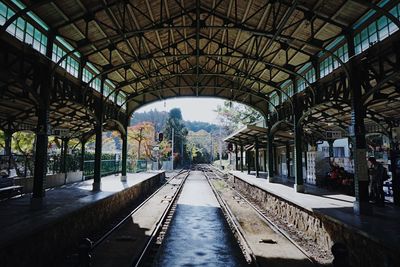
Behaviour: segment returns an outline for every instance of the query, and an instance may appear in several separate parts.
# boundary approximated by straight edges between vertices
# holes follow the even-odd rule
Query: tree
[[[5,148],[5,137],[4,132],[0,130],[0,147],[3,151]]]
[[[176,152],[180,151],[180,153],[177,153],[178,156],[182,157],[183,149],[183,148],[188,132],[187,128],[185,126],[182,116],[181,110],[179,108],[175,108],[170,110],[166,122],[164,129],[164,138],[167,140],[172,140],[172,129],[174,129],[174,149],[173,147],[174,152]]]
[[[19,132],[15,132],[12,136],[12,149],[18,153],[23,155],[26,156],[33,154],[35,138],[35,134],[31,132],[21,131]]]
[[[186,151],[188,155],[193,163],[209,163],[210,161],[211,144],[210,141],[210,134],[204,130],[199,130],[201,131],[195,132],[189,131],[188,135],[187,136],[187,140]]]
[[[141,112],[139,113],[135,112],[132,117],[131,121],[131,125],[135,125],[146,121],[151,122],[154,126],[156,132],[160,132],[163,128],[165,124],[166,120],[168,116],[168,113],[164,111],[152,110],[151,110],[147,112]]]
[[[262,115],[257,111],[245,105],[240,104],[236,104],[230,101],[225,101],[223,106],[218,105],[216,111],[218,114],[218,118],[225,131],[228,135],[241,128],[246,125],[254,123],[262,119]]]
[[[137,124],[128,128],[128,144],[130,144],[130,148],[128,149],[132,157],[137,159],[141,159],[144,153],[144,158],[152,158],[152,147],[154,143],[154,134],[155,132],[153,124],[149,122],[144,122]],[[143,144],[143,150],[141,149]]]

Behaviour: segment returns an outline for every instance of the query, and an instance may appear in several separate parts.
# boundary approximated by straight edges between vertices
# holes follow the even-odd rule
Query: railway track
[[[187,177],[189,176],[190,170],[181,170],[153,193],[103,235],[90,245],[91,248],[83,249],[83,255],[79,255],[80,261],[78,266],[148,266],[158,247],[161,243],[168,227],[176,207],[176,202]],[[115,254],[116,250],[122,254]],[[147,221],[142,218],[148,218]],[[122,253],[125,251],[130,253]]]
[[[176,209],[178,199],[184,185],[186,178],[190,175],[190,170],[182,172],[177,175],[184,175],[184,180],[180,183],[179,187],[174,195],[170,201],[170,203],[159,220],[148,241],[139,258],[131,265],[136,267],[143,266],[152,266],[152,263],[168,229],[171,222]]]
[[[258,256],[253,251],[250,244],[246,241],[246,231],[242,228],[240,223],[232,211],[227,202],[221,194],[216,188],[213,183],[213,179],[226,181],[221,176],[220,171],[211,166],[203,165],[202,169],[220,204],[224,211],[224,213],[237,239],[248,262],[254,266],[259,266],[263,265],[258,262]],[[319,266],[319,264],[296,242],[287,233],[271,220],[267,217],[267,213],[263,210],[253,201],[249,199],[235,189],[236,188],[229,187],[239,199],[237,197],[236,201],[244,203],[253,210],[264,223],[272,230],[276,233],[282,236],[300,251],[308,260],[312,266]],[[275,242],[271,239],[266,239],[265,242]]]

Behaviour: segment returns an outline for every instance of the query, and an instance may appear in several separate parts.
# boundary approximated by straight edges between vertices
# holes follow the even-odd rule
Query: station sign
[[[342,138],[342,132],[340,131],[326,131],[325,134],[326,139],[330,140],[333,139],[338,139]]]
[[[57,136],[62,138],[64,137],[68,137],[70,132],[69,129],[61,128],[56,128],[51,131],[52,133],[52,135]]]

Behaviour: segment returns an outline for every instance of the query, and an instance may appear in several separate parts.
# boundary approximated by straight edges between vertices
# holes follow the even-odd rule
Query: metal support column
[[[4,155],[11,156],[11,149],[12,135],[12,131],[8,130],[4,130]]]
[[[8,129],[5,129],[3,133],[4,133],[4,155],[8,157],[7,162],[7,174],[11,174],[10,173],[12,158],[11,148],[12,138],[12,131]]]
[[[286,158],[287,174],[287,178],[290,178],[291,174],[290,169],[290,160],[291,162],[290,155],[290,145],[287,141],[286,146]]]
[[[97,118],[95,126],[95,133],[96,137],[95,146],[95,151],[94,172],[93,191],[100,191],[101,189],[101,169],[102,161],[101,163],[102,153],[102,144],[103,122],[103,97],[101,97],[101,101],[98,102],[96,107],[97,111]],[[101,83],[101,96],[103,96],[104,83],[104,79],[102,76]]]
[[[255,164],[256,178],[259,178],[259,152],[258,141],[256,138],[255,143]]]
[[[240,169],[242,173],[244,169],[243,158],[243,145],[240,145]]]
[[[95,127],[95,133],[96,137],[95,146],[95,150],[94,171],[93,191],[100,191],[101,189],[101,167],[102,161],[101,163],[102,151],[102,134],[103,130],[102,119],[99,120],[101,121],[97,121]]]
[[[267,150],[264,149],[263,152],[263,169],[265,173],[267,170]]]
[[[239,145],[235,144],[235,170],[238,170],[239,169],[238,154],[238,146]]]
[[[307,179],[308,162],[308,158],[307,154],[308,150],[308,145],[306,142],[304,145],[304,160],[306,177],[305,178]]]
[[[394,203],[396,206],[400,206],[400,183],[399,178],[400,180],[400,175],[399,171],[397,167],[398,154],[397,153],[399,148],[398,145],[393,138],[392,128],[389,133],[390,134],[389,139],[390,137],[390,160],[391,164],[390,165],[390,170],[392,174],[392,181],[393,199]]]
[[[246,150],[246,159],[247,173],[249,174],[251,173],[250,166],[250,149]]]
[[[37,110],[38,120],[36,136],[35,161],[34,174],[33,189],[33,193],[32,197],[33,201],[39,200],[38,203],[40,206],[41,199],[45,196],[44,185],[46,175],[47,171],[47,158],[48,136],[47,132],[48,130],[48,113],[49,111],[47,107],[41,107]]]
[[[300,118],[302,112],[301,107],[299,96],[297,96],[294,100],[295,107],[294,114],[294,151],[295,181],[294,188],[296,192],[304,192],[303,170],[302,161],[302,147],[303,149],[302,139],[303,139],[301,126],[299,122],[299,118]]]
[[[329,149],[329,158],[333,158],[334,156],[334,148],[333,143],[334,145],[334,140],[328,140],[327,143],[328,141]]]
[[[85,146],[86,142],[82,140],[81,143],[81,156],[80,161],[81,159],[80,165],[80,169],[82,173],[82,180],[84,180],[85,179],[84,174],[84,168],[85,152]]]
[[[41,101],[37,107],[36,113],[38,118],[37,123],[36,136],[35,159],[34,168],[33,191],[31,202],[31,207],[34,209],[41,208],[44,203],[45,192],[44,188],[45,188],[44,184],[45,182],[47,171],[47,153],[48,143],[49,121],[49,106],[50,98],[49,100],[50,82],[50,75],[49,77],[50,69],[48,68],[39,68],[34,71],[39,73],[34,78],[41,81],[40,88],[40,93],[39,93]]]
[[[122,139],[122,163],[121,176],[121,180],[122,182],[126,182],[127,180],[127,149],[128,137],[127,139],[128,133],[128,128],[126,123],[125,128],[125,134],[121,135]]]
[[[61,173],[64,173],[64,184],[66,184],[67,176],[67,155],[68,145],[69,139],[67,138],[63,138],[62,141],[62,146],[63,146],[61,158],[62,158]]]
[[[273,152],[273,142],[274,138],[272,134],[269,131],[268,136],[267,150],[268,152],[268,178],[269,182],[274,182],[274,169]]]
[[[349,81],[350,88],[352,93],[351,98],[352,109],[351,114],[351,126],[350,135],[353,141],[354,174],[355,192],[354,213],[358,215],[363,214],[368,214],[373,212],[369,203],[368,190],[368,169],[366,157],[366,132],[364,123],[364,119],[366,115],[366,111],[361,101],[360,101],[362,92],[361,87],[360,62],[356,62],[354,57],[355,53],[353,39],[353,35],[351,34],[347,36],[349,56],[349,70],[350,74]]]

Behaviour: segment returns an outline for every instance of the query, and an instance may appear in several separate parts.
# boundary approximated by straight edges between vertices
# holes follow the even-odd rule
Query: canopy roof
[[[224,139],[225,142],[227,142],[239,145],[246,145],[253,144],[257,141],[260,145],[266,144],[267,142],[268,133],[268,129],[266,128],[253,125],[246,125],[245,127],[232,134]]]
[[[87,89],[100,79],[107,80],[108,91],[125,92],[128,115],[145,104],[169,98],[183,96],[200,96],[224,98],[251,106],[265,115],[277,111],[273,95],[281,94],[281,102],[287,100],[288,89],[283,87],[289,81],[303,81],[307,87],[311,81],[306,81],[304,71],[314,63],[321,65],[327,55],[325,49],[343,45],[345,32],[353,31],[357,34],[383,14],[382,10],[391,11],[400,1],[324,0],[256,0],[249,1],[231,0],[102,0],[40,1],[18,0],[2,0],[21,17],[27,20],[77,61],[92,71],[90,78],[73,79],[72,75],[63,75],[75,83],[78,89],[86,84]],[[376,128],[378,123],[394,118],[400,120],[399,72],[391,72],[396,58],[394,42],[390,42],[379,51],[392,51],[387,56],[387,62],[382,64],[379,60],[365,62],[371,69],[366,71],[371,88],[380,87],[376,90],[362,99],[368,106],[366,123],[368,128]],[[8,98],[1,102],[0,109],[1,127],[11,121],[36,125],[35,106],[22,88],[37,83],[33,80],[23,83],[10,81],[7,74],[0,78],[0,88],[7,87],[14,102],[7,104]],[[347,96],[341,93],[334,97],[344,101],[323,103],[312,108],[302,120],[303,125],[314,131],[324,131],[330,129],[332,123],[345,132],[351,123],[349,103],[345,101]],[[87,110],[81,104],[66,102],[51,104],[50,121],[52,125],[83,132],[91,129],[95,121],[93,108]],[[338,73],[333,72],[312,86],[320,88]],[[382,75],[379,71],[389,73],[390,78],[377,81]],[[13,71],[20,74],[20,65],[15,65]],[[119,103],[117,108],[122,109],[126,106]],[[27,49],[15,46],[25,53]],[[380,13],[378,9],[385,4]]]
[[[227,98],[246,103],[266,113],[268,110],[263,99],[268,99],[265,95],[279,87],[280,83],[292,76],[296,77],[298,69],[321,51],[321,47],[332,41],[347,28],[352,26],[370,7],[362,1],[281,0],[277,1],[256,0],[250,1],[222,0],[174,0],[152,1],[148,0],[128,1],[86,1],[74,0],[72,1],[43,1],[44,4],[36,5],[34,11],[49,27],[57,36],[61,36],[70,43],[80,54],[91,62],[116,85],[116,89],[126,92],[130,101],[130,109],[134,110],[141,105],[174,96],[213,96]],[[25,1],[27,7],[31,1]]]

